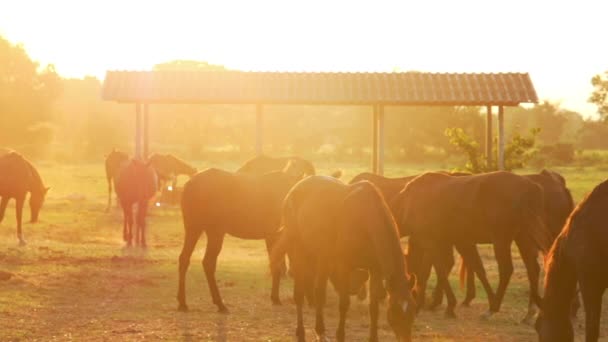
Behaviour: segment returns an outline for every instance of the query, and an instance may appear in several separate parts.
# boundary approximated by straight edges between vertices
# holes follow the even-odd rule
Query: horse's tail
[[[463,289],[465,288],[465,281],[467,272],[467,268],[463,258],[461,256],[461,260],[459,272],[460,288]]]
[[[283,208],[282,226],[279,232],[279,237],[275,243],[270,253],[270,267],[272,272],[278,271],[283,265],[284,258],[290,248],[291,242],[290,235],[293,235],[296,223],[295,216],[295,209],[293,203],[293,192],[290,191],[285,198]]]

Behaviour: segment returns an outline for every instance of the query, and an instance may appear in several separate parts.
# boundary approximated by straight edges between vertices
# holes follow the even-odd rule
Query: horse
[[[542,170],[540,173],[524,175],[522,176],[540,185],[543,190],[543,193],[546,224],[551,234],[553,240],[558,235],[567,219],[574,207],[574,203],[570,192],[566,185],[565,179],[558,173],[550,170]],[[461,285],[463,285],[466,276],[466,295],[462,305],[469,306],[471,301],[475,298],[475,280],[473,272],[467,272],[466,262],[462,261],[460,271],[460,275]],[[535,315],[535,304],[532,289],[530,293],[528,313],[522,321],[530,324]],[[429,307],[433,308],[440,305],[444,290],[438,287],[435,292],[433,301]],[[576,313],[576,302],[572,311],[574,316]]]
[[[157,177],[154,168],[147,162],[136,159],[131,159],[121,165],[115,185],[117,195],[123,210],[123,238],[129,248],[133,243],[137,246],[146,248],[146,219],[148,203],[156,194]],[[133,206],[137,203],[137,213],[135,221],[136,230],[133,233]]]
[[[172,188],[176,190],[177,182],[177,177],[180,175],[192,176],[197,173],[197,169],[193,167],[183,160],[171,154],[152,154],[148,159],[151,164],[155,169],[158,176],[158,185],[159,189],[164,189],[166,183],[170,180],[172,181]]]
[[[364,269],[370,272],[370,341],[377,341],[378,305],[384,291],[382,281],[386,280],[386,289],[389,295],[388,306],[388,322],[399,341],[410,341],[412,325],[416,311],[416,305],[411,289],[415,280],[409,279],[396,224],[382,196],[372,183],[365,181],[348,185],[332,177],[312,176],[301,181],[291,189],[284,202],[283,215],[284,227],[281,232],[281,236],[271,254],[271,269],[275,270],[286,253],[290,257],[294,282],[294,298],[297,308],[297,322],[296,335],[299,341],[305,341],[302,306],[306,290],[314,286],[314,303],[316,310],[316,320],[315,331],[322,341],[325,336],[325,327],[323,315],[328,278],[332,282],[339,295],[339,324],[336,334],[338,341],[345,341],[345,321],[350,301],[349,297],[351,278],[356,270]]]
[[[599,328],[603,293],[608,286],[608,275],[605,271],[608,260],[608,230],[606,226],[607,217],[606,210],[608,202],[608,181],[604,181],[593,189],[591,193],[576,207],[569,217],[563,229],[554,242],[546,259],[545,272],[544,294],[535,326],[540,342],[551,341],[573,341],[573,330],[570,318],[570,310],[572,302],[576,295],[576,286],[578,282],[583,300],[585,312],[585,338],[587,342],[599,340]]]
[[[269,253],[276,240],[280,226],[282,201],[292,186],[303,177],[288,166],[285,170],[268,173],[261,176],[235,173],[213,168],[207,169],[194,175],[184,186],[181,202],[181,207],[185,233],[183,247],[179,257],[179,284],[177,297],[180,311],[187,311],[185,292],[185,277],[189,264],[191,255],[199,238],[204,231],[207,235],[207,244],[203,264],[204,270],[213,301],[220,313],[228,313],[228,309],[221,298],[215,277],[217,259],[222,247],[225,234],[244,239],[253,240],[264,239]],[[280,274],[272,274],[271,301],[276,305],[280,304],[278,289]]]
[[[28,192],[30,193],[30,198],[29,202],[31,214],[30,222],[34,223],[38,221],[39,214],[49,187],[45,187],[40,175],[32,163],[21,155],[15,152],[10,152],[0,156],[0,222],[3,220],[8,202],[12,197],[16,200],[17,235],[20,245],[26,244],[22,231],[22,212],[25,200]]]
[[[108,203],[106,211],[109,211],[111,207],[112,189],[112,184],[113,182],[116,189],[116,180],[118,176],[120,169],[121,165],[129,160],[129,157],[127,153],[113,149],[109,154],[105,156],[105,167],[106,177],[108,185]]]
[[[499,171],[484,174],[455,177],[438,173],[426,173],[412,180],[393,201],[394,209],[402,235],[410,235],[408,250],[413,270],[419,280],[418,285],[419,301],[423,300],[428,273],[432,263],[438,275],[438,285],[444,289],[448,298],[447,317],[455,317],[454,309],[456,301],[447,279],[448,274],[454,263],[452,248],[456,247],[465,261],[478,276],[488,294],[489,310],[484,316],[488,317],[499,311],[513,268],[511,256],[511,242],[516,242],[527,270],[533,300],[537,305],[541,302],[538,290],[538,276],[539,270],[536,258],[538,251],[547,252],[553,239],[544,221],[543,193],[540,186],[528,179],[508,172]],[[499,284],[495,294],[492,290],[475,247],[476,243],[492,243],[499,269]]]

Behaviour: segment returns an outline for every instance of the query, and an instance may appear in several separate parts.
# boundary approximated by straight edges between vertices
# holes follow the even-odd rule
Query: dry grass
[[[17,247],[13,206],[9,207],[5,220],[0,226],[0,270],[11,274],[10,280],[0,280],[0,341],[129,340],[234,341],[290,341],[295,328],[295,309],[291,300],[292,283],[289,279],[281,285],[282,306],[272,306],[269,297],[270,280],[264,243],[227,238],[218,266],[219,287],[231,311],[229,315],[218,314],[210,300],[200,261],[205,242],[201,238],[188,273],[187,294],[190,312],[182,313],[176,311],[177,261],[182,241],[182,227],[179,208],[153,208],[149,220],[149,248],[147,252],[124,250],[121,238],[121,213],[117,210],[105,214],[106,188],[101,165],[68,165],[40,164],[40,170],[45,182],[53,188],[37,225],[26,224],[24,230],[29,243],[26,247]],[[488,308],[485,296],[480,288],[471,308],[457,308],[458,319],[446,319],[441,312],[422,311],[415,322],[415,340],[431,341],[534,341],[536,337],[532,327],[519,323],[527,308],[527,279],[519,256],[514,248],[515,270],[501,312],[488,321],[481,320],[479,316]],[[347,325],[347,336],[350,341],[361,341],[367,338],[368,322],[366,304],[353,299]],[[604,177],[599,173],[562,169],[578,199]],[[337,325],[337,299],[331,290],[326,311],[328,329],[333,330]],[[497,283],[496,268],[490,248],[483,246],[482,253],[492,284]],[[387,168],[387,175],[401,175],[416,173],[429,167],[418,166],[411,168]],[[344,178],[348,179],[365,168],[360,165],[343,165]],[[313,338],[314,314],[307,308],[305,322],[309,339]],[[382,314],[380,340],[393,340],[392,335]],[[608,337],[608,314],[604,314],[602,336]],[[453,286],[459,298],[463,297],[453,276]],[[321,166],[322,171],[333,169],[329,163]],[[580,323],[576,333],[582,337]]]

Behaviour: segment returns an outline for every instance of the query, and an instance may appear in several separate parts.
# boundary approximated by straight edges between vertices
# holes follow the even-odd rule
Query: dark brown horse
[[[129,247],[133,244],[146,248],[146,218],[149,201],[155,196],[157,189],[157,177],[154,169],[148,162],[132,159],[122,164],[116,180],[116,190],[119,201],[123,210],[123,238]],[[133,215],[134,205],[137,205],[137,214],[135,220],[135,233],[133,230]]]
[[[38,172],[32,164],[21,155],[15,152],[10,152],[0,157],[0,195],[1,199],[0,206],[0,222],[3,220],[8,202],[12,197],[16,200],[17,236],[21,245],[27,244],[23,237],[22,228],[22,212],[26,196],[29,191],[30,197],[31,222],[37,222],[40,211],[49,188],[45,187]]]
[[[193,176],[197,171],[197,169],[193,167],[183,160],[171,154],[152,154],[148,159],[149,161],[156,171],[158,177],[159,189],[163,190],[167,181],[172,181],[172,189],[176,189],[177,183],[177,177],[180,175]]]
[[[540,185],[543,190],[544,206],[546,223],[547,227],[551,233],[553,239],[558,235],[574,207],[573,200],[570,192],[566,185],[565,179],[559,173],[547,170],[542,170],[539,174],[534,174],[524,175],[524,177]],[[462,261],[460,270],[461,282],[462,283],[466,274],[466,296],[463,305],[468,306],[475,297],[475,280],[473,272],[466,272],[466,263]],[[530,293],[528,313],[522,322],[531,323],[535,315],[535,303],[533,293],[531,288]],[[435,292],[433,302],[431,308],[435,307],[441,303],[442,293],[441,288],[437,288],[440,290]],[[532,267],[540,269],[539,265],[536,262]]]
[[[244,173],[258,175],[262,175],[271,172],[284,169],[288,163],[293,170],[305,175],[315,175],[315,168],[311,162],[302,158],[293,156],[291,157],[272,157],[264,155],[259,155],[245,162],[236,172],[239,173]]]
[[[108,205],[105,211],[109,211],[111,207],[112,189],[112,184],[113,182],[116,189],[116,180],[120,171],[120,168],[122,164],[128,161],[129,157],[127,153],[113,149],[105,158],[105,167],[106,177],[108,185]]]
[[[211,168],[203,171],[195,175],[185,184],[181,204],[185,233],[183,248],[179,258],[179,287],[178,294],[179,310],[187,310],[185,291],[185,277],[192,253],[198,240],[204,231],[207,236],[207,245],[203,262],[204,269],[213,302],[223,314],[228,312],[219,292],[215,277],[217,259],[222,247],[225,235],[228,234],[239,238],[252,240],[265,239],[269,252],[276,239],[280,226],[282,202],[288,190],[303,176],[289,168],[284,171],[276,171],[259,176],[235,173]],[[271,298],[274,304],[280,304],[278,289],[280,274],[273,274],[273,282]]]
[[[447,280],[448,273],[454,263],[452,248],[456,248],[470,267],[479,277],[487,293],[490,306],[487,316],[499,311],[513,268],[511,256],[511,243],[515,240],[527,268],[533,299],[537,304],[541,301],[538,292],[538,266],[535,260],[539,249],[546,253],[552,240],[544,221],[543,193],[539,185],[521,176],[506,172],[494,172],[485,174],[456,177],[435,173],[424,174],[411,181],[392,203],[403,235],[411,235],[409,241],[409,254],[413,269],[419,280],[419,296],[423,298],[430,265],[425,265],[425,260],[430,260],[438,273],[438,285],[445,289],[448,299],[447,316],[454,316],[454,308],[456,301]],[[492,243],[499,268],[500,281],[495,295],[492,290],[475,247],[476,243]]]
[[[599,328],[603,293],[608,286],[608,274],[605,269],[608,262],[608,228],[605,224],[608,220],[608,181],[604,181],[595,188],[576,208],[572,213],[563,229],[555,241],[548,255],[546,265],[545,289],[541,307],[541,311],[537,319],[536,328],[541,342],[549,341],[553,342],[573,341],[573,330],[570,318],[570,312],[571,304],[576,295],[576,285],[579,285],[585,309],[586,342],[598,341],[599,335]]]
[[[273,270],[287,252],[290,257],[294,279],[294,297],[297,307],[297,324],[296,335],[299,341],[305,341],[302,310],[305,291],[314,286],[314,299],[316,310],[316,321],[315,330],[319,337],[325,338],[325,327],[323,315],[327,283],[330,278],[339,295],[339,325],[336,333],[338,341],[345,341],[345,320],[349,305],[350,280],[355,270],[364,269],[369,271],[371,277],[370,306],[370,341],[377,341],[378,304],[383,290],[383,279],[389,295],[388,321],[399,341],[411,341],[411,331],[416,309],[396,225],[389,210],[377,188],[371,182],[363,182],[347,185],[334,178],[321,176],[311,176],[296,184],[285,199],[283,214],[284,228],[271,258]]]

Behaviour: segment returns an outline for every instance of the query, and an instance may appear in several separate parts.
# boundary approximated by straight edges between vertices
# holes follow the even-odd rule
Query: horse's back
[[[118,196],[123,204],[151,199],[156,194],[157,188],[157,175],[154,169],[150,165],[138,160],[132,159],[122,163],[116,179],[116,192]]]
[[[7,196],[11,197],[18,196],[23,196],[26,192],[30,191],[36,180],[37,172],[31,163],[21,155],[15,152],[10,152],[0,157],[0,196]]]
[[[246,173],[260,175],[271,172],[285,169],[290,162],[292,168],[296,168],[301,172],[310,175],[315,175],[315,169],[312,163],[305,159],[298,157],[272,157],[264,155],[259,155],[245,162],[242,166],[237,169],[236,173]]]

